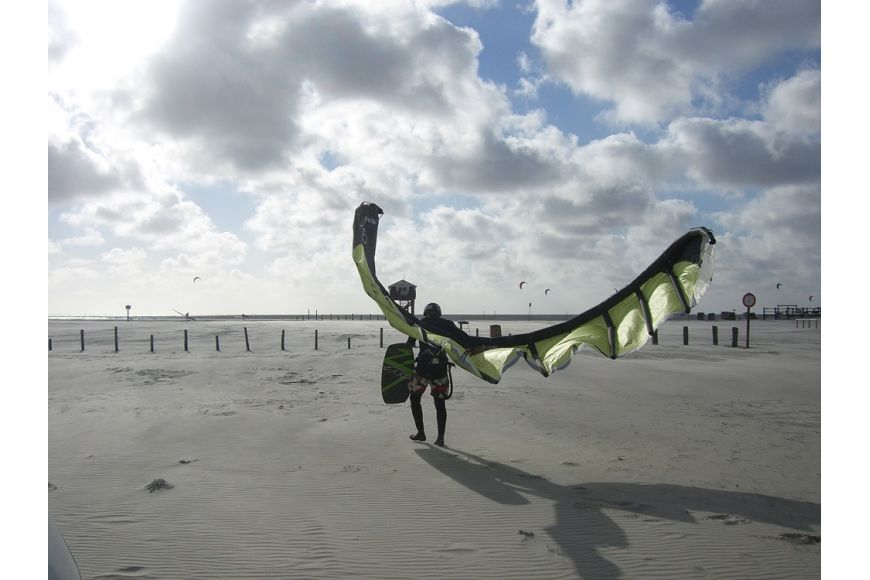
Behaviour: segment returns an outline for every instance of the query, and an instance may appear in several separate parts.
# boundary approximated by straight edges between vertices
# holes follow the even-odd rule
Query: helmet
[[[430,303],[425,306],[423,314],[425,318],[432,318],[430,317],[441,318],[441,310],[440,306],[436,303]]]

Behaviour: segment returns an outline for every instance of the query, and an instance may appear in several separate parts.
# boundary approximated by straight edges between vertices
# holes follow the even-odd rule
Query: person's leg
[[[411,410],[415,425],[417,429],[417,433],[409,436],[411,440],[420,441],[426,441],[424,426],[422,406],[421,405],[422,390],[418,391],[412,391],[410,395]]]
[[[434,396],[434,402],[436,410],[436,418],[438,430],[438,436],[435,445],[444,446],[444,437],[446,429],[447,414],[446,407],[446,401],[440,396]]]

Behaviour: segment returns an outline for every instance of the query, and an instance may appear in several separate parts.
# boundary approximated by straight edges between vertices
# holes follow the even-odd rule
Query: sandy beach
[[[454,369],[455,395],[448,403],[447,448],[407,440],[414,427],[408,405],[385,406],[380,397],[381,328],[385,345],[405,338],[382,321],[50,321],[48,363],[48,511],[63,534],[85,578],[684,578],[819,578],[821,573],[820,330],[797,327],[794,321],[752,320],[750,349],[744,348],[745,322],[673,320],[660,329],[660,342],[616,362],[592,352],[580,352],[568,368],[547,379],[520,362],[495,386]],[[504,322],[503,332],[524,333],[547,323]],[[434,406],[424,396],[425,420],[434,435]],[[729,346],[733,326],[740,328],[739,348]],[[720,345],[712,345],[711,326],[719,326]],[[683,346],[683,326],[689,326],[690,345]],[[167,488],[146,489],[161,478]],[[86,349],[81,352],[80,331],[85,331]]]

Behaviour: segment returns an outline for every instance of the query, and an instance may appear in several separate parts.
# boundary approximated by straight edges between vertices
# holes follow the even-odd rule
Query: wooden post
[[[285,349],[285,329],[282,329],[281,338],[281,350],[284,351]]]
[[[188,347],[188,331],[186,328],[184,331],[184,350],[185,352],[189,352]]]
[[[314,340],[314,344],[315,350],[318,350],[318,332],[319,331],[315,330]]]
[[[380,330],[380,347],[383,348],[383,327],[381,327]]]
[[[737,347],[738,345],[738,335],[739,331],[738,327],[732,327],[732,342],[731,346],[733,347]]]
[[[249,340],[248,331],[247,327],[244,327],[244,333],[245,337],[246,349],[249,353],[250,351],[250,347]]]
[[[82,329],[81,328],[80,333],[81,352],[84,352],[85,348],[85,343],[84,330]]]
[[[150,335],[150,350],[153,354],[154,351],[154,334]]]
[[[349,335],[347,338],[348,349],[351,349],[351,338]]]
[[[219,336],[217,335],[215,335],[215,339],[216,351],[219,352],[220,352],[219,340]]]
[[[652,344],[654,345],[658,345],[658,331],[657,329],[653,331],[652,336]]]
[[[48,350],[51,351],[52,349],[52,340],[50,337],[48,340]]]
[[[688,346],[689,342],[689,331],[688,326],[684,326],[683,329],[683,344]]]
[[[116,325],[114,328],[114,340],[115,352],[119,352],[118,335],[118,328]]]
[[[718,333],[718,326],[714,325],[713,324],[712,329],[713,345],[717,345],[719,344]]]

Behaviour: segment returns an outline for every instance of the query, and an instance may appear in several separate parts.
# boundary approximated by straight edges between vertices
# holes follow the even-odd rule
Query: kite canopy
[[[522,286],[526,284],[526,282],[525,281],[521,281],[519,284],[519,288],[521,289],[524,287]]]
[[[675,241],[645,270],[633,281],[600,304],[564,322],[529,333],[493,338],[473,337],[461,332],[448,332],[432,326],[424,319],[419,319],[393,301],[376,276],[375,256],[379,221],[384,212],[375,204],[364,202],[356,209],[353,225],[353,257],[365,292],[376,302],[392,327],[417,340],[442,346],[457,365],[478,377],[492,383],[498,383],[504,371],[521,358],[545,376],[568,365],[574,352],[583,347],[591,347],[613,360],[641,348],[656,329],[674,314],[689,313],[709,288],[714,270],[713,247],[716,239],[708,228],[694,228]]]

